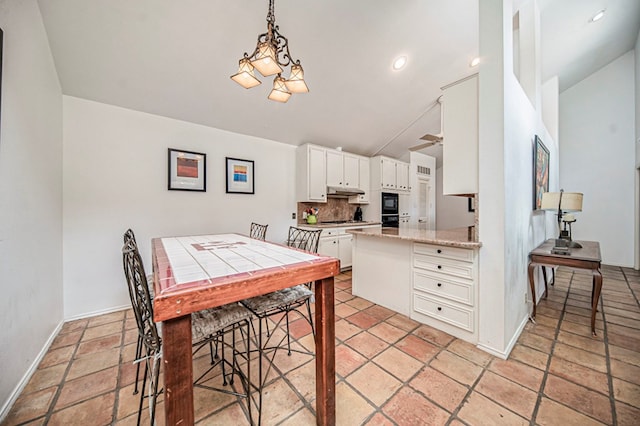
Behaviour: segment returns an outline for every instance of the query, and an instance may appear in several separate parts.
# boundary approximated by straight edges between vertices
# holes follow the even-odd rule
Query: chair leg
[[[135,356],[135,360],[137,360],[136,373],[135,381],[134,390],[133,394],[136,395],[138,392],[138,385],[140,369],[140,364],[139,359],[141,358],[143,342],[142,343],[142,339],[139,334],[138,336]]]
[[[288,308],[285,312],[286,320],[286,324],[287,342],[288,352],[288,356],[291,356],[291,351],[290,336],[289,317],[289,312]]]
[[[145,360],[145,366],[143,374],[142,391],[140,397],[138,413],[137,420],[137,426],[140,426],[140,424],[142,412],[143,403],[145,394],[145,389],[148,371],[148,360]]]
[[[159,357],[154,357],[153,366],[153,376],[152,389],[149,397],[154,399],[149,401],[150,411],[150,425],[155,425],[155,414],[156,402],[158,395],[158,389],[161,358]]]
[[[307,300],[306,302],[308,315],[309,317],[309,321],[312,329],[312,333],[314,337],[314,342],[315,340],[315,328],[313,322],[313,316],[312,316],[310,300]]]

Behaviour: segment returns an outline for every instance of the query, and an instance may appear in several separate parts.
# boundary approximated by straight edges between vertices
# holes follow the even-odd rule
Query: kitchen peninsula
[[[419,227],[406,228],[380,228],[349,230],[353,237],[353,264],[352,287],[353,294],[408,316],[413,319],[475,344],[478,339],[478,252],[481,244],[477,239],[474,227],[435,231]]]

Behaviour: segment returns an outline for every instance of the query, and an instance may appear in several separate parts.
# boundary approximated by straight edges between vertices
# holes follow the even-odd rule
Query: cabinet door
[[[343,183],[345,187],[352,188],[360,188],[359,181],[359,158],[353,155],[343,154],[343,175],[344,179]]]
[[[352,267],[352,234],[348,234],[342,236],[338,238],[338,248],[341,268]]]
[[[478,192],[478,77],[474,76],[445,88],[443,92],[443,130],[446,140],[443,144],[443,195],[461,195],[474,194]]]
[[[308,172],[309,174],[308,179],[309,201],[319,201],[326,202],[326,161],[325,150],[317,147],[310,146],[308,153]]]
[[[339,258],[339,253],[338,240],[337,236],[332,238],[320,238],[319,243],[318,249],[318,253],[335,258]]]
[[[396,162],[392,160],[384,158],[381,160],[382,166],[382,189],[396,189]]]
[[[396,177],[397,189],[404,191],[409,191],[409,163],[399,162],[396,165]]]
[[[400,193],[398,198],[399,200],[399,212],[400,220],[401,218],[410,216],[411,209],[411,205],[410,194],[402,193]]]
[[[343,155],[341,152],[333,151],[326,151],[326,178],[327,186],[338,187],[343,187]]]

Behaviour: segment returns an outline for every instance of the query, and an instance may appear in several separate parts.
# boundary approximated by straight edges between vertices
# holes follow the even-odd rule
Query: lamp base
[[[571,242],[563,238],[556,238],[554,246],[551,251],[552,254],[568,255],[570,254],[569,243]]]

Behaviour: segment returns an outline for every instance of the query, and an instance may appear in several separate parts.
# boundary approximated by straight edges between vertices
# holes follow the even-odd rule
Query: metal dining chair
[[[261,420],[262,396],[262,390],[264,386],[277,351],[281,347],[286,337],[288,356],[292,353],[289,325],[289,313],[296,311],[310,324],[312,331],[315,336],[310,302],[314,294],[311,288],[311,283],[307,283],[247,299],[240,302],[258,319],[258,327],[257,338],[257,343],[259,355],[259,381],[258,388],[259,394],[258,415],[258,425]],[[307,230],[290,226],[287,241],[288,246],[314,253],[317,253],[319,239],[322,229],[314,230]],[[276,323],[276,329],[285,319],[286,325],[286,335],[275,345],[270,345],[270,341],[274,334],[269,334],[268,318],[278,314],[283,314]],[[269,361],[269,368],[264,376],[262,370],[262,359],[266,351],[273,351]],[[263,323],[267,325],[267,339],[263,343]],[[297,310],[305,304],[308,317]]]
[[[256,239],[264,241],[266,236],[266,233],[268,225],[263,225],[256,223],[251,223],[250,230],[250,238]]]
[[[218,343],[222,348],[220,358],[195,381],[193,385],[246,398],[249,416],[252,420],[250,370],[250,327],[251,313],[237,302],[215,308],[192,313],[192,345],[194,349],[194,355],[203,348],[215,343],[217,353]],[[144,363],[143,380],[136,425],[140,424],[144,399],[149,397],[150,424],[154,424],[156,399],[159,394],[158,387],[160,368],[162,341],[156,324],[153,320],[153,305],[142,261],[135,240],[125,234],[125,243],[122,250],[124,272],[127,281],[130,298],[138,329],[138,335],[144,352],[135,362]],[[233,384],[236,373],[240,377],[243,393],[206,385],[200,382],[216,365],[221,365],[222,369],[223,386]],[[236,350],[236,333],[238,329],[244,341],[244,355]],[[225,354],[225,346],[232,348],[232,361],[227,360]],[[246,375],[242,372],[237,356],[246,361]],[[225,342],[226,334],[232,334],[232,344]],[[147,378],[149,378],[149,392],[146,396],[144,390],[147,385]],[[232,372],[226,373],[226,367],[230,367]]]

